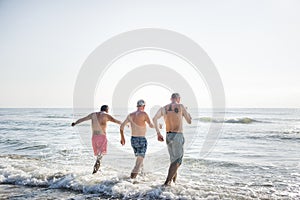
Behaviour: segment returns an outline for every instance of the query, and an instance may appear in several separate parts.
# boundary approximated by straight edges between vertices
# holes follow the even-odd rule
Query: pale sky
[[[220,74],[225,90],[227,107],[300,107],[300,6],[300,1],[294,0],[287,1],[281,0],[264,1],[260,0],[237,1],[160,1],[113,1],[77,1],[73,0],[65,1],[34,1],[0,0],[0,107],[72,107],[74,87],[80,68],[91,52],[103,42],[120,33],[141,28],[159,28],[172,30],[185,35],[199,44],[207,53],[214,63]],[[209,106],[209,98],[203,96],[203,107]]]

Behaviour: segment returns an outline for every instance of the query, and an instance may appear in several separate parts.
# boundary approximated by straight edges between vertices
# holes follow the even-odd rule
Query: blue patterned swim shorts
[[[138,137],[132,136],[131,139],[131,145],[134,151],[135,156],[140,156],[145,157],[145,155],[147,148],[147,141],[145,137]]]

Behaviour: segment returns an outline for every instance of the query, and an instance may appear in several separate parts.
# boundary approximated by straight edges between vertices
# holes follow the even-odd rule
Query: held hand
[[[163,142],[164,140],[163,136],[159,133],[158,132],[157,137],[158,141]]]
[[[72,126],[75,126],[76,124],[74,122],[70,125]]]

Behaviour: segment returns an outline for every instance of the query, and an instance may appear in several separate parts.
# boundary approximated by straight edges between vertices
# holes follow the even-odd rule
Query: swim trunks
[[[105,154],[107,151],[107,139],[105,134],[93,134],[92,139],[92,144],[94,152],[95,157],[96,156],[101,154]]]
[[[175,163],[174,162],[181,164],[182,162],[183,155],[184,151],[183,146],[185,141],[184,137],[182,133],[179,133],[169,132],[166,137],[166,141],[170,158],[171,163]]]
[[[131,139],[131,145],[134,151],[135,156],[140,156],[145,157],[145,155],[147,148],[147,141],[145,137],[138,137],[132,136]]]

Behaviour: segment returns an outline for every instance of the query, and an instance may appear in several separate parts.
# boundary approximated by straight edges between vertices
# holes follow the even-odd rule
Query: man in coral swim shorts
[[[96,112],[92,113],[85,117],[77,120],[77,121],[72,123],[72,127],[82,122],[89,120],[91,120],[92,124],[92,144],[94,152],[94,155],[97,157],[95,165],[94,164],[93,174],[97,172],[100,168],[101,160],[104,154],[106,154],[107,150],[107,141],[106,134],[107,122],[110,121],[121,125],[121,121],[115,119],[110,115],[108,113],[109,108],[107,105],[103,105],[100,110],[100,112]]]

